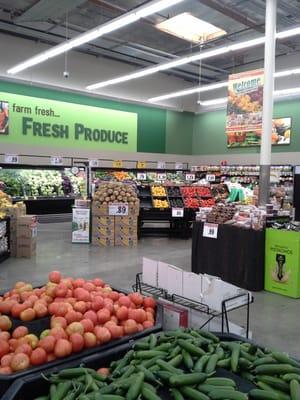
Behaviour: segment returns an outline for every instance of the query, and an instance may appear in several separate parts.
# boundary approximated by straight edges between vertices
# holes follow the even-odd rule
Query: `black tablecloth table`
[[[195,222],[193,227],[192,248],[192,271],[196,273],[205,273],[219,277],[225,281],[248,290],[255,291],[263,290],[264,286],[264,263],[265,241],[265,231],[258,231],[236,227],[229,225],[219,225],[217,239],[203,237],[203,222]]]

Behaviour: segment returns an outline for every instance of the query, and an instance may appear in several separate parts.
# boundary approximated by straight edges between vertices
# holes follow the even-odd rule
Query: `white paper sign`
[[[52,156],[51,159],[51,165],[54,165],[59,166],[63,165],[63,158],[59,156]]]
[[[148,179],[147,178],[147,177],[146,173],[137,173],[137,179],[141,181]]]
[[[175,164],[175,169],[178,170],[183,170],[184,168],[183,167],[183,163],[177,162]]]
[[[91,168],[95,168],[99,167],[99,160],[95,159],[91,159],[90,161],[89,159],[89,165]]]
[[[163,161],[158,161],[157,164],[157,169],[165,169],[166,167],[166,163]]]
[[[142,273],[143,277],[143,282],[149,285],[156,287],[158,286],[158,279],[157,274],[158,276],[158,261],[157,261],[143,257]]]
[[[182,208],[172,208],[172,217],[183,218],[184,214],[184,209]]]
[[[191,173],[187,174],[186,175],[186,181],[195,181],[195,174]]]
[[[90,209],[73,208],[72,219],[72,243],[89,243],[90,241]]]
[[[5,163],[12,164],[18,164],[19,162],[19,157],[20,156],[16,155],[5,154]]]
[[[110,205],[109,206],[109,215],[112,216],[127,216],[128,214],[128,204],[112,204]]]
[[[218,224],[206,223],[204,223],[203,230],[203,237],[211,238],[216,239],[217,239],[218,235]]]
[[[208,174],[206,176],[206,180],[209,182],[215,182],[216,177],[214,176],[216,175]]]
[[[161,181],[165,181],[167,179],[167,175],[164,173],[158,173],[157,176],[157,180]]]

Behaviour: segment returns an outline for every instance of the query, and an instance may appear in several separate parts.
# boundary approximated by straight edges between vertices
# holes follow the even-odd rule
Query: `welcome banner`
[[[46,146],[108,150],[137,152],[137,114],[133,113],[58,101],[0,92],[0,143],[10,143],[37,146]]]

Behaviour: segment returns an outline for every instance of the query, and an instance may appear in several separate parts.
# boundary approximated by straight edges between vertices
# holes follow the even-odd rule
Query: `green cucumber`
[[[235,381],[229,378],[217,377],[209,377],[211,378],[207,378],[207,381],[206,379],[205,383],[216,386],[229,386],[236,387],[236,385]]]
[[[191,386],[197,384],[203,383],[206,379],[207,375],[203,373],[188,373],[190,374],[172,375],[169,380],[170,386],[174,387]]]
[[[208,361],[205,368],[205,372],[206,374],[210,374],[216,370],[216,366],[219,359],[217,354],[213,354]]]
[[[184,399],[197,400],[210,400],[210,398],[205,394],[187,386],[181,388],[180,391],[184,396]]]
[[[197,372],[202,372],[206,364],[210,358],[212,356],[204,354],[206,355],[204,355],[198,359],[194,365],[194,371]]]
[[[290,381],[290,392],[291,400],[300,400],[300,385],[298,381],[294,379]]]
[[[225,400],[223,399],[232,400],[248,400],[248,395],[244,393],[232,390],[233,389],[228,388],[226,389],[216,389],[208,394],[211,400]]]
[[[249,392],[250,398],[250,399],[265,400],[280,400],[280,398],[278,395],[268,391],[259,389],[253,389]]]

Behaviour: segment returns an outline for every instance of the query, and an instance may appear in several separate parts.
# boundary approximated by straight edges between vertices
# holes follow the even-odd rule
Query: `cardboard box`
[[[102,237],[92,237],[92,244],[94,245],[108,247],[113,247],[115,244],[114,238],[110,238],[104,237],[100,236]]]
[[[138,217],[136,216],[126,216],[122,217],[120,216],[116,216],[115,219],[115,226],[118,227],[118,226],[125,227],[136,227],[137,230],[138,224]]]
[[[36,255],[37,242],[36,239],[30,239],[22,238],[17,240],[17,258],[30,258]]]
[[[131,226],[124,226],[116,225],[115,228],[115,234],[116,238],[118,236],[124,237],[122,236],[137,236],[137,227]]]
[[[119,236],[115,237],[115,245],[118,246],[133,247],[137,246],[137,240],[138,242],[137,235],[134,236]]]
[[[104,226],[101,226],[101,227],[93,229],[92,234],[92,236],[97,237],[103,237],[114,238],[115,235],[114,230],[113,228]]]
[[[21,215],[21,216],[17,218],[17,229],[19,228],[35,227],[37,224],[37,216],[35,215],[31,215],[27,214],[29,215]]]
[[[115,217],[111,216],[93,216],[92,221],[92,227],[107,226],[114,227],[115,223]]]
[[[156,287],[158,286],[158,262],[154,260],[143,257],[142,270],[142,276],[143,282],[149,285]]]
[[[167,278],[167,288],[168,294],[175,294],[181,296],[183,295],[183,270],[171,265],[168,265]]]
[[[183,297],[199,302],[203,303],[202,286],[202,275],[184,271],[183,274]]]
[[[18,227],[17,225],[17,230],[16,232],[17,238],[36,238],[37,236],[37,224],[36,226],[28,227]]]

